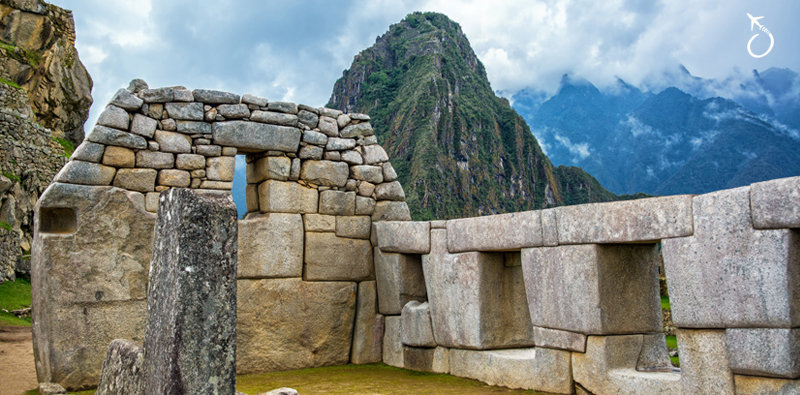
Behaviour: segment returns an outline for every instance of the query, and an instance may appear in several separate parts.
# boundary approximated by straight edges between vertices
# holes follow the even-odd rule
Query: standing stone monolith
[[[144,349],[143,378],[144,394],[235,394],[237,232],[236,211],[230,193],[196,192],[186,189],[169,189],[160,195],[159,211],[155,231],[147,297],[147,319]]]

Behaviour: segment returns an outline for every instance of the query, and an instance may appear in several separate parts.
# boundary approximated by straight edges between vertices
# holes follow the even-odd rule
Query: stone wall
[[[378,145],[367,116],[268,100],[254,96],[179,87],[148,89],[144,81],[134,81],[129,89],[120,89],[99,117],[98,122],[38,202],[33,261],[33,325],[39,380],[58,382],[70,389],[95,386],[106,348],[115,337],[142,341],[148,268],[151,257],[152,233],[160,192],[173,187],[231,191],[236,154],[247,154],[247,216],[239,222],[238,318],[238,372],[243,373],[338,364],[379,362],[384,321],[377,315],[371,234],[373,221],[410,219],[403,192],[384,150]]]

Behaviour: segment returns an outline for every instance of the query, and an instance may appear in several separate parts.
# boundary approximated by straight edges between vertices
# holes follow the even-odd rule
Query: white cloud
[[[554,138],[565,147],[578,159],[580,160],[584,159],[590,155],[588,143],[572,143],[568,137],[557,134],[555,134]]]

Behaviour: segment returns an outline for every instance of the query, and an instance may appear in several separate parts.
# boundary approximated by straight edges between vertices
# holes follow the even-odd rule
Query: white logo
[[[772,49],[774,45],[774,38],[770,31],[758,21],[763,18],[763,16],[755,17],[748,13],[746,14],[751,21],[751,30],[753,32],[754,26],[758,26],[758,30],[765,33],[769,36],[770,42],[769,48],[765,52],[761,54],[756,54],[752,52],[751,46],[752,42],[759,36],[759,33],[754,34],[750,39],[747,44],[747,50],[750,55],[754,58],[761,58],[767,55]]]

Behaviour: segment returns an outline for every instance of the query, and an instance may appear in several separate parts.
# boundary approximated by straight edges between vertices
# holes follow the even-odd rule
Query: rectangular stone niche
[[[42,207],[39,214],[39,232],[48,233],[52,233],[69,234],[74,233],[77,229],[77,218],[75,210],[73,208],[51,207],[52,208]]]

